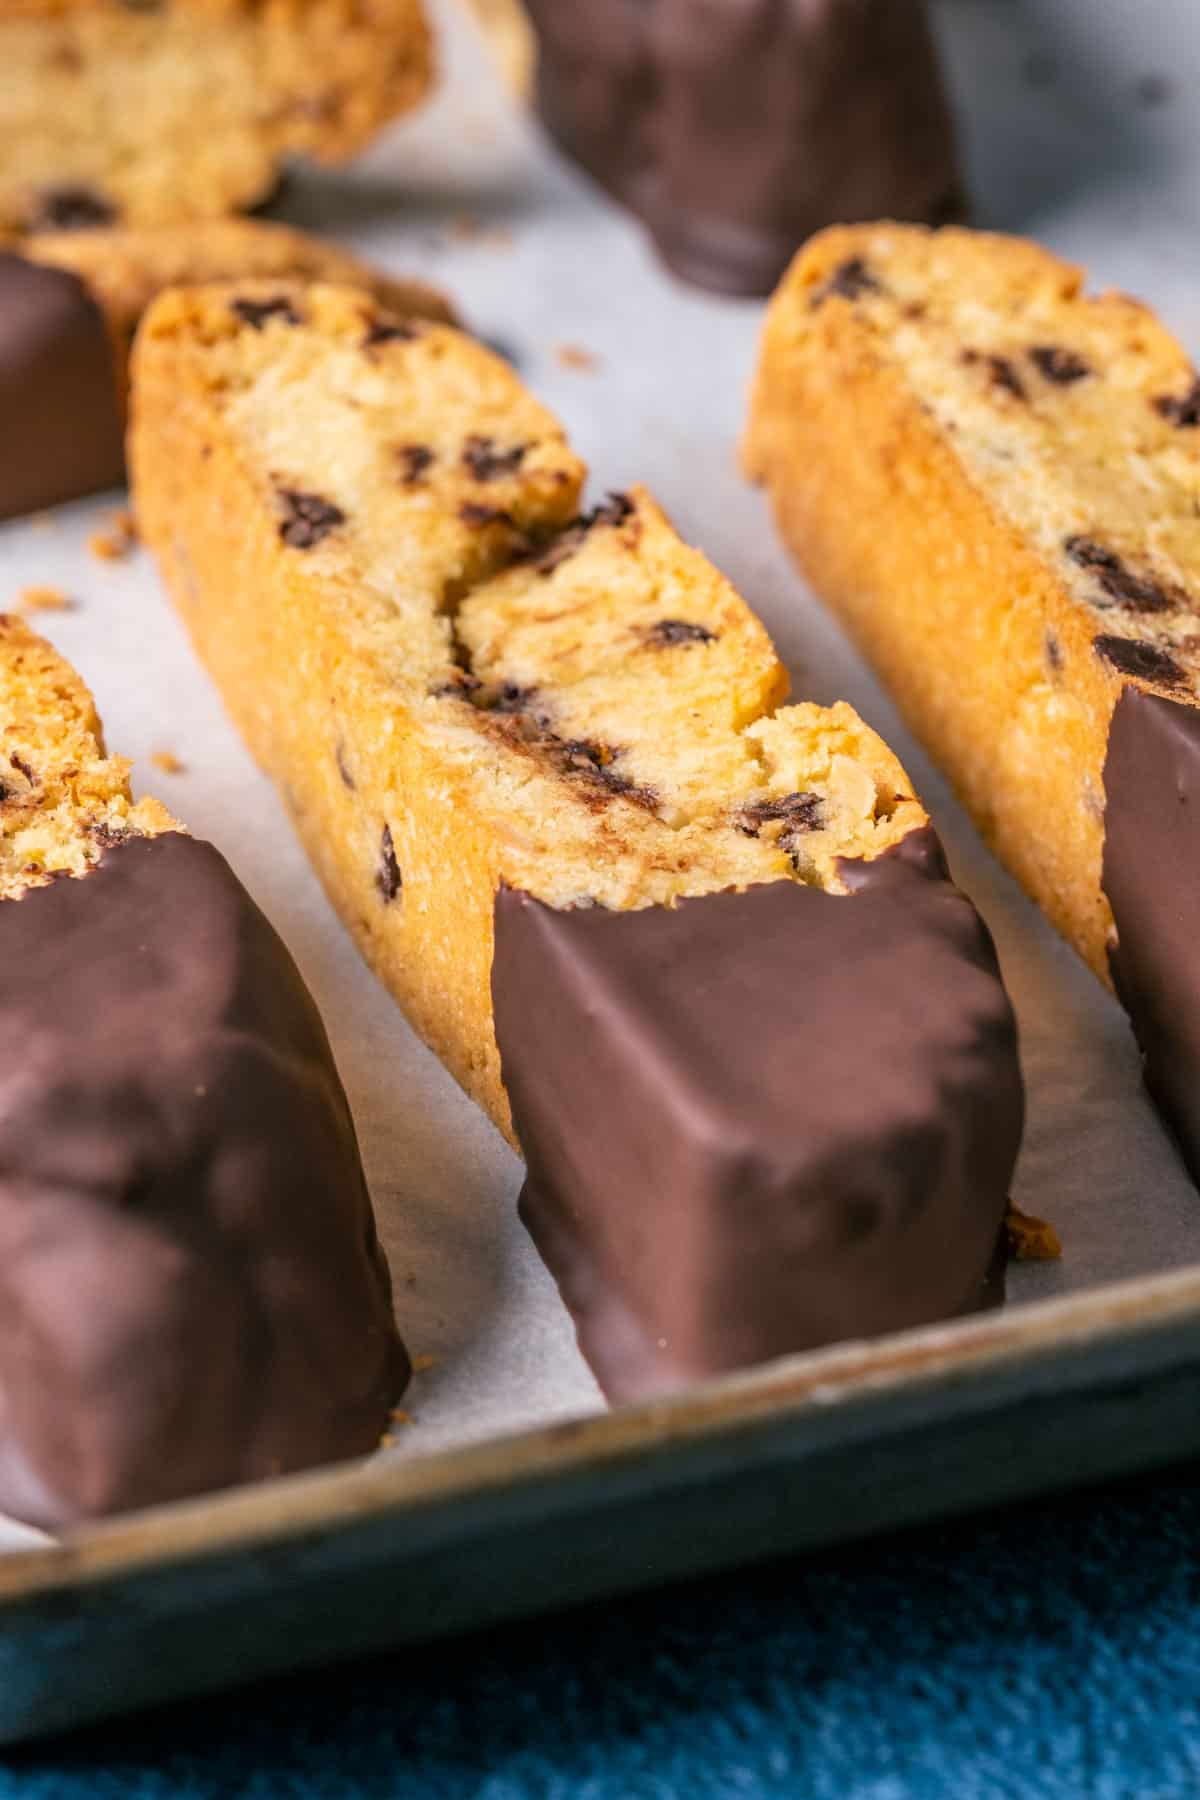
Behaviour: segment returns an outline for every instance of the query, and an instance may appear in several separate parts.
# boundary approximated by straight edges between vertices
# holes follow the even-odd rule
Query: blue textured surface
[[[1065,1500],[752,1572],[208,1702],[24,1751],[0,1759],[0,1800],[208,1799],[333,1800],[333,1796],[500,1800],[753,1800],[784,1794],[811,1800],[1156,1800],[1200,1794],[1200,1470],[1093,1497]]]

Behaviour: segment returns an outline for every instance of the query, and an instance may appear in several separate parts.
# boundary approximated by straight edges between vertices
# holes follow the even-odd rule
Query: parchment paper
[[[1139,1086],[1137,1060],[1123,1015],[993,861],[874,681],[790,568],[759,496],[743,483],[734,456],[762,308],[688,290],[663,274],[637,228],[556,157],[512,107],[454,6],[443,0],[445,91],[418,120],[394,130],[355,171],[298,177],[279,213],[447,287],[473,327],[510,353],[528,384],[559,413],[593,470],[592,492],[646,480],[685,534],[727,571],[773,631],[801,697],[850,700],[900,753],[943,834],[955,872],[991,923],[1020,1017],[1031,1113],[1014,1198],[1057,1223],[1066,1248],[1062,1263],[1014,1269],[1009,1298],[1021,1302],[1200,1259],[1200,1202]],[[27,585],[57,584],[77,600],[76,610],[33,617],[94,686],[111,748],[133,756],[137,789],[156,791],[190,826],[220,846],[292,948],[321,1005],[353,1105],[409,1348],[433,1362],[415,1378],[389,1455],[406,1457],[601,1405],[558,1298],[515,1217],[520,1165],[422,1045],[360,961],[309,870],[272,789],[244,751],[165,601],[146,553],[106,565],[86,552],[86,537],[122,500],[117,495],[0,529],[0,606]],[[1157,305],[1195,349],[1200,339],[1200,19],[1186,0],[943,0],[938,17],[965,132],[978,223],[1030,232]],[[149,760],[160,749],[180,757],[186,772],[164,775]],[[0,1523],[0,1546],[28,1544],[35,1534]]]

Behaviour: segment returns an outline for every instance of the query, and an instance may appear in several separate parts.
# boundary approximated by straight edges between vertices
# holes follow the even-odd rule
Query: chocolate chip
[[[1181,603],[1180,598],[1170,593],[1160,584],[1150,578],[1137,575],[1126,566],[1118,555],[1094,540],[1077,535],[1065,539],[1064,549],[1073,562],[1097,576],[1102,589],[1113,601],[1129,610],[1143,614],[1152,614],[1175,610]]]
[[[549,542],[534,553],[532,564],[534,571],[546,578],[580,548],[593,528],[603,525],[619,527],[635,515],[634,505],[627,495],[613,492],[589,513],[580,516]]]
[[[537,693],[537,688],[526,687],[510,682],[505,682],[495,688],[481,688],[474,701],[481,709],[504,715],[518,715],[528,710]]]
[[[24,759],[15,753],[10,753],[9,760],[12,766],[22,774],[30,784],[36,786],[38,779],[32,766]]]
[[[1011,361],[999,355],[990,355],[987,359],[992,379],[995,384],[1023,402],[1027,397],[1025,389],[1015,367]]]
[[[1070,385],[1088,377],[1093,372],[1090,366],[1082,357],[1072,350],[1055,346],[1035,346],[1030,349],[1029,356],[1041,375],[1048,381],[1058,385]]]
[[[518,469],[530,446],[525,443],[500,451],[494,438],[474,434],[467,438],[463,448],[462,461],[474,479],[481,482],[488,482],[501,476],[513,473]]]
[[[1102,635],[1094,640],[1093,648],[1100,657],[1118,672],[1164,686],[1185,689],[1189,684],[1186,672],[1168,651],[1149,641]]]
[[[402,479],[405,486],[412,486],[418,484],[421,478],[434,463],[436,459],[434,451],[430,447],[420,444],[410,444],[397,447],[397,454],[402,466]]]
[[[1015,366],[1008,358],[995,354],[986,354],[968,348],[962,354],[962,361],[969,366],[984,364],[993,383],[1023,402],[1027,397],[1025,389]]]
[[[1186,429],[1200,427],[1200,377],[1197,377],[1184,395],[1178,397],[1166,395],[1156,397],[1151,403],[1154,409],[1176,427]]]
[[[92,188],[79,184],[47,190],[41,195],[34,223],[37,228],[48,230],[70,230],[102,227],[113,224],[118,216],[116,207],[104,196]]]
[[[379,857],[375,880],[376,886],[385,904],[390,904],[402,893],[403,877],[395,854],[393,838],[389,825],[385,823],[382,831]]]
[[[289,547],[305,550],[315,547],[332,531],[346,522],[346,516],[338,506],[318,495],[297,490],[280,489],[279,496],[285,507],[285,516],[279,528],[279,536]]]
[[[736,821],[737,829],[747,836],[757,838],[764,824],[777,821],[784,822],[784,829],[779,836],[780,844],[787,848],[787,840],[799,834],[824,829],[824,801],[821,795],[811,792],[795,792],[780,798],[750,803],[741,808]]]
[[[262,331],[269,320],[276,319],[290,325],[298,325],[304,322],[289,298],[283,294],[261,300],[249,298],[235,298],[230,303],[230,309],[236,317],[256,331]]]
[[[505,722],[507,729],[515,734],[514,740],[551,759],[563,776],[585,778],[589,785],[602,791],[598,798],[622,797],[650,809],[657,806],[658,796],[655,790],[637,783],[619,771],[615,766],[621,751],[586,739],[564,740],[556,735],[547,716],[533,713]],[[529,689],[526,698],[531,698],[534,691]]]
[[[344,744],[340,739],[335,748],[335,759],[338,772],[344,786],[351,792],[356,791],[356,782],[347,764]]]
[[[1047,665],[1052,674],[1060,675],[1064,667],[1064,657],[1061,645],[1055,634],[1047,629],[1044,639],[1044,648]]]
[[[715,642],[718,636],[699,623],[675,619],[663,619],[649,627],[646,633],[646,643],[654,647],[673,647],[687,644]]]
[[[854,256],[841,263],[824,283],[814,289],[809,305],[815,309],[831,296],[838,296],[853,302],[866,293],[883,291],[882,285],[873,274],[863,258]]]
[[[515,529],[515,522],[510,512],[503,509],[466,501],[458,508],[458,516],[466,524],[477,527],[499,524]]]
[[[364,314],[365,333],[361,347],[367,350],[391,341],[413,342],[423,334],[412,321],[395,320]]]

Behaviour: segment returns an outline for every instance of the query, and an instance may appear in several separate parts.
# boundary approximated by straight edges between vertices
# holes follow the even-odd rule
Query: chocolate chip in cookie
[[[517,471],[530,446],[526,444],[519,444],[506,449],[500,448],[493,437],[473,434],[467,438],[463,448],[462,461],[475,480],[484,483]]]
[[[270,320],[276,320],[291,325],[298,325],[304,322],[287,295],[278,295],[264,299],[241,297],[233,299],[230,303],[231,311],[243,322],[255,330],[262,331]]]
[[[1189,685],[1187,674],[1175,658],[1165,649],[1153,642],[1101,634],[1094,641],[1095,652],[1111,667],[1121,673],[1166,687],[1185,688]]]
[[[1064,549],[1073,562],[1097,576],[1101,588],[1107,596],[1126,609],[1141,614],[1152,614],[1175,610],[1181,603],[1180,598],[1172,594],[1153,578],[1137,574],[1130,569],[1115,552],[1093,539],[1078,534],[1065,539]]]
[[[511,529],[515,529],[515,522],[510,512],[500,508],[472,502],[464,502],[458,509],[459,517],[465,524],[480,528],[495,524],[501,524]]]
[[[1090,376],[1094,371],[1082,356],[1067,348],[1047,345],[1032,347],[1029,352],[1030,359],[1043,377],[1055,385],[1071,385]]]
[[[647,644],[656,648],[666,648],[701,643],[709,643],[717,641],[717,634],[697,622],[675,619],[662,619],[648,628],[645,635]]]
[[[284,543],[295,549],[307,550],[316,546],[332,531],[346,522],[346,515],[337,505],[315,494],[293,489],[279,489],[279,496],[285,508],[285,514],[279,529],[279,534]]]
[[[983,363],[993,384],[1016,399],[1023,401],[1027,399],[1026,390],[1015,366],[1010,359],[998,354],[982,353],[973,349],[967,349],[962,354],[962,362],[969,367]]]
[[[365,332],[361,347],[368,350],[392,341],[412,342],[422,335],[418,326],[411,322],[380,317],[364,314]]]
[[[417,486],[424,475],[436,460],[435,452],[429,446],[415,443],[398,446],[396,453],[401,465],[403,486]]]
[[[814,310],[832,296],[838,296],[853,302],[868,293],[884,291],[881,284],[862,257],[854,256],[843,261],[824,282],[814,289],[809,304]]]
[[[119,214],[113,203],[94,188],[81,184],[71,184],[44,191],[39,199],[33,224],[35,228],[45,230],[72,230],[104,227],[115,223]]]
[[[385,823],[382,831],[380,850],[375,879],[376,887],[385,904],[392,904],[401,893],[403,886],[403,877],[395,852],[393,838],[389,824]]]
[[[1162,395],[1155,398],[1152,403],[1155,410],[1177,428],[1192,429],[1200,425],[1200,378],[1196,378],[1189,389],[1181,396]]]
[[[786,849],[790,839],[800,834],[822,829],[825,824],[823,796],[813,792],[794,792],[779,798],[750,803],[740,809],[736,822],[738,830],[747,836],[757,838],[766,823],[783,821],[783,829],[779,835],[779,842]]]

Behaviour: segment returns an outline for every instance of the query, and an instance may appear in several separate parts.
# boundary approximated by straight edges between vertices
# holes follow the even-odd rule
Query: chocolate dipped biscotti
[[[0,235],[102,225],[154,226],[218,216],[253,206],[272,193],[285,160],[296,155],[337,163],[362,150],[381,127],[422,100],[432,79],[431,39],[421,0],[7,0],[0,15]]]
[[[138,321],[153,297],[170,285],[237,278],[353,281],[400,314],[450,319],[453,315],[443,295],[419,282],[391,278],[336,246],[278,225],[248,220],[220,220],[151,231],[124,229],[39,234],[0,254],[0,487],[0,519],[44,508],[123,482],[128,353]],[[266,317],[276,300],[268,292],[253,302],[257,316]]]
[[[418,1030],[527,1159],[522,1214],[574,1315],[582,1348],[610,1398],[640,1396],[791,1350],[952,1314],[978,1295],[1003,1216],[1023,1109],[1012,1018],[985,928],[947,877],[936,837],[894,756],[847,706],[783,705],[787,679],[762,626],[711,563],[681,542],[647,492],[636,489],[580,514],[582,468],[555,421],[493,354],[450,328],[388,318],[362,292],[316,287],[258,331],[246,325],[243,289],[174,291],[154,305],[135,347],[131,452],[139,517],[175,601],[251,748],[278,783],[337,909]]]
[[[540,0],[521,0],[472,0],[512,80],[528,86],[529,53],[522,26],[536,34],[536,110],[556,142],[646,226],[661,257],[682,278],[722,292],[768,294],[798,247],[816,229],[837,220],[880,217],[944,221],[963,205],[953,127],[924,0],[605,0],[602,5]]]
[[[825,233],[799,257],[770,307],[746,441],[747,467],[767,487],[782,530],[804,572],[847,622],[1004,861],[1101,979],[1114,983],[1142,1044],[1148,1082],[1176,1130],[1193,1173],[1200,1178],[1200,968],[1193,894],[1200,889],[1200,438],[1200,381],[1183,349],[1144,306],[1120,294],[1085,295],[1081,271],[1022,240],[950,230],[937,233],[883,225]]]
[[[131,801],[126,763],[106,755],[90,694],[66,663],[18,620],[0,614],[0,1511],[51,1527],[371,1451],[408,1376],[348,1108],[318,1012],[285,947],[213,846],[191,839],[156,801]]]

